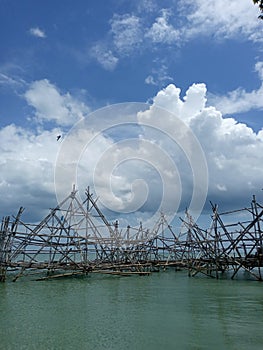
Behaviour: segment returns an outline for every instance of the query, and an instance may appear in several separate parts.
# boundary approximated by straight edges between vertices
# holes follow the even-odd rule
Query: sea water
[[[116,350],[143,349],[183,349],[188,350],[215,349],[258,350],[263,349],[263,283],[254,281],[238,280],[219,280],[208,278],[188,277],[186,272],[158,272],[147,276],[134,276],[126,277],[102,275],[93,275],[83,278],[67,278],[44,281],[21,280],[0,284],[0,350],[19,349],[35,349],[39,350],[52,349],[112,349]]]

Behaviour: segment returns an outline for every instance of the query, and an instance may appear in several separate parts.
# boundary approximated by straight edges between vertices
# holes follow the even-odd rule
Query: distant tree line
[[[261,13],[258,18],[263,19],[263,0],[253,0],[254,4],[258,5]]]

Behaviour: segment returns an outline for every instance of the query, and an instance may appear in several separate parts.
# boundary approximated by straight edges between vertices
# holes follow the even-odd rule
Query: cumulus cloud
[[[207,106],[207,90],[205,84],[193,84],[186,92],[185,96],[181,96],[181,90],[172,83],[157,93],[150,108],[136,114],[136,122],[141,127],[136,136],[127,132],[122,142],[118,141],[120,135],[117,130],[117,126],[127,120],[124,111],[125,105],[122,112],[115,113],[114,128],[116,128],[115,135],[119,135],[117,141],[113,136],[99,133],[98,141],[91,141],[100,129],[94,121],[99,119],[95,112],[91,135],[83,132],[87,126],[80,126],[81,133],[85,133],[84,142],[87,147],[78,145],[75,150],[81,149],[80,169],[78,175],[80,179],[96,183],[96,190],[100,197],[100,203],[114,211],[122,213],[136,208],[140,214],[158,209],[158,204],[165,192],[166,202],[161,205],[168,212],[189,205],[191,201],[191,191],[196,191],[196,198],[201,200],[202,192],[205,188],[206,168],[202,158],[203,153],[207,162],[209,179],[207,197],[213,201],[231,205],[239,205],[247,202],[251,194],[257,192],[262,186],[262,178],[263,172],[260,165],[262,161],[263,142],[262,133],[256,133],[246,125],[238,122],[233,118],[223,118],[222,113],[213,106]],[[107,118],[102,121],[103,126],[107,130],[110,117],[106,111]],[[87,128],[91,128],[91,117]],[[82,139],[77,132],[77,140]],[[202,152],[198,148],[200,144]]]
[[[233,204],[234,200],[242,202],[239,198],[243,197],[243,203],[252,192],[258,192],[262,186],[262,181],[263,171],[260,165],[262,161],[263,141],[261,133],[256,133],[246,125],[238,122],[233,118],[223,118],[221,112],[214,107],[206,106],[206,88],[204,84],[195,84],[188,89],[184,98],[180,99],[180,90],[173,85],[170,85],[165,89],[158,93],[154,101],[172,111],[182,119],[191,128],[201,144],[207,159],[209,174],[209,182],[208,197],[215,201],[224,199],[224,204]]]
[[[83,118],[88,108],[67,94],[61,94],[48,80],[32,83],[26,95],[26,101],[33,106],[40,121],[55,121],[58,126],[51,130],[45,130],[45,122],[39,131],[33,131],[13,125],[6,126],[0,130],[0,161],[2,168],[0,180],[1,212],[13,211],[21,205],[28,207],[33,219],[40,217],[46,209],[55,205],[55,190],[61,198],[70,192],[72,184],[76,183],[82,194],[89,184],[99,196],[99,204],[109,209],[111,214],[116,211],[116,217],[128,214],[138,220],[145,219],[161,209],[168,213],[184,209],[192,203],[193,193],[196,199],[195,204],[204,199],[207,190],[208,199],[221,204],[226,204],[232,207],[245,205],[252,194],[257,193],[262,187],[262,176],[263,132],[256,133],[246,125],[238,122],[233,118],[224,118],[217,108],[207,105],[207,90],[205,84],[193,84],[182,97],[181,90],[172,83],[154,95],[152,105],[140,105],[134,109],[132,104],[114,106],[91,113],[87,118]],[[67,126],[78,121],[61,142],[56,142],[56,135],[62,133]],[[208,185],[205,180],[208,169]],[[57,174],[54,181],[54,170]],[[165,201],[161,202],[164,195]]]
[[[34,108],[35,112],[35,116],[37,120],[43,122],[48,121],[52,121],[59,125],[68,126],[73,124],[85,116],[89,112],[89,108],[83,103],[74,99],[69,93],[61,94],[55,85],[51,84],[47,79],[43,79],[32,83],[29,88],[24,95],[26,100],[28,104]]]
[[[1,215],[10,214],[15,214],[15,212],[21,205],[27,208],[25,216],[32,221],[41,219],[42,216],[47,214],[48,209],[57,205],[56,198],[56,188],[54,180],[54,176],[58,152],[63,142],[69,126],[72,126],[87,115],[89,109],[86,105],[72,97],[69,93],[63,94],[52,84],[46,80],[40,80],[31,84],[25,94],[25,98],[29,105],[34,108],[37,128],[33,130],[21,127],[11,124],[0,129],[0,162],[1,166],[0,185],[0,191],[2,200],[0,206]],[[67,169],[71,169],[73,165],[68,157],[64,163],[65,169],[65,174]],[[69,193],[73,184],[70,184],[67,188],[63,188],[65,193]],[[53,122],[55,126],[50,129],[50,123],[45,122]],[[57,135],[62,135],[61,139],[57,142]],[[68,153],[73,152],[73,143]],[[95,155],[95,149],[91,154]],[[76,158],[73,163],[76,163]]]
[[[51,84],[48,80],[40,80],[32,83],[28,88],[24,96],[28,104],[33,107],[35,118],[37,128],[33,130],[12,124],[6,126],[0,129],[0,162],[1,166],[0,183],[0,190],[1,198],[0,211],[2,215],[13,214],[17,211],[20,206],[24,206],[26,209],[24,216],[26,219],[32,221],[39,220],[48,213],[48,209],[57,205],[56,196],[56,187],[54,181],[54,175],[57,156],[67,130],[72,125],[86,116],[90,109],[81,102],[75,99],[68,93],[62,94],[55,85]],[[65,193],[69,193],[71,189],[72,184],[66,188]],[[66,162],[65,167],[72,167],[72,164]],[[57,142],[57,135],[62,135],[61,139]],[[50,129],[50,122],[53,122],[54,127]]]
[[[33,27],[35,28],[30,28],[29,33],[33,36],[40,38],[46,38],[46,36],[45,32],[38,27]]]
[[[12,124],[0,129],[0,161],[1,167],[0,182],[1,204],[1,214],[15,214],[16,210],[21,206],[27,207],[26,217],[30,217],[31,220],[36,219],[40,219],[42,214],[46,213],[47,209],[55,204],[53,173],[56,156],[59,146],[56,140],[56,136],[60,131],[58,128],[51,131],[42,131],[36,134],[29,130]]]

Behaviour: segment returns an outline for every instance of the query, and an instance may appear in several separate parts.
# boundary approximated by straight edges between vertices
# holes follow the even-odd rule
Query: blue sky
[[[37,220],[66,193],[70,192],[73,179],[65,172],[60,184],[54,183],[54,174],[58,168],[57,159],[63,159],[63,166],[68,169],[75,161],[78,175],[78,186],[81,190],[90,185],[100,197],[100,204],[112,217],[121,215],[140,221],[151,217],[152,213],[164,208],[171,212],[191,206],[191,192],[196,185],[194,178],[201,179],[201,174],[194,174],[196,165],[191,163],[194,159],[178,140],[179,134],[175,131],[182,120],[197,139],[206,161],[203,171],[207,176],[206,200],[202,209],[207,211],[209,199],[225,207],[242,206],[249,202],[252,194],[262,197],[263,177],[262,161],[263,147],[262,115],[263,105],[263,21],[258,20],[258,9],[251,0],[221,0],[208,2],[204,0],[158,0],[60,1],[0,0],[0,38],[1,42],[0,65],[0,194],[1,198],[0,211],[1,215],[14,214],[20,205],[25,206],[28,219]],[[170,116],[152,111],[139,116],[137,105],[132,109],[133,117],[121,112],[114,104],[135,102],[163,108],[176,115],[172,123]],[[156,145],[175,162],[173,171],[168,157],[162,155],[158,164]],[[71,150],[78,149],[71,159],[65,146],[69,141]],[[164,193],[170,193],[165,203],[159,204]],[[149,129],[148,120],[160,133]],[[102,167],[100,161],[106,153],[107,158]],[[106,166],[107,160],[116,167],[111,169]],[[57,133],[62,135],[61,141],[56,141]],[[163,179],[167,182],[167,191],[164,190]],[[131,140],[126,144],[117,142],[121,140]],[[170,141],[165,140],[170,129]],[[109,196],[110,185],[114,196]],[[172,145],[171,139],[180,145]],[[149,143],[155,149],[150,152]],[[102,131],[104,124],[109,129]],[[100,170],[99,176],[96,170],[97,165]],[[94,173],[100,178],[94,180]],[[203,200],[203,193],[197,191]],[[147,199],[140,198],[143,193]],[[125,123],[134,123],[132,127]]]

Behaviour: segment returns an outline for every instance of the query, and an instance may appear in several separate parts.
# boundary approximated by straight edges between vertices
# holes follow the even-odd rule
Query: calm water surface
[[[11,349],[112,349],[116,350],[141,349],[197,349],[231,349],[244,350],[263,349],[263,283],[251,281],[214,280],[207,278],[189,278],[185,272],[175,272],[171,271],[144,276],[121,277],[92,275],[91,277],[54,280],[50,281],[33,281],[19,280],[15,283],[9,282],[0,285],[0,349],[6,350]]]

